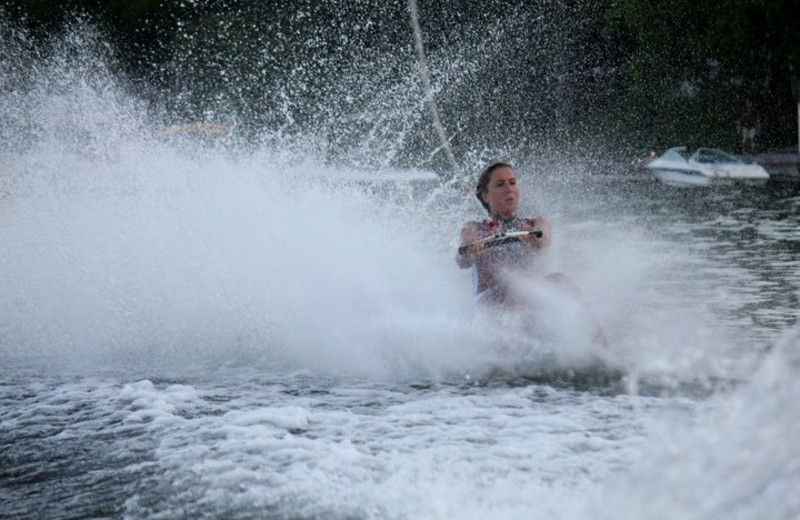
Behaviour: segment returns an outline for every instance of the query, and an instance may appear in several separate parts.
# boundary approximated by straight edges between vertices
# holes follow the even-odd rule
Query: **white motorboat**
[[[709,148],[699,148],[690,155],[685,146],[671,148],[645,165],[647,166],[662,183],[673,186],[708,186],[734,184],[762,185],[769,179],[769,175],[764,168],[757,164],[751,163],[746,163],[738,158],[721,150]]]

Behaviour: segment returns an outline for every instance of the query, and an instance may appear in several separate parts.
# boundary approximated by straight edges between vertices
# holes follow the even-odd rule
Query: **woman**
[[[531,219],[516,217],[516,210],[521,196],[515,173],[510,164],[500,162],[489,165],[480,175],[475,194],[490,216],[488,220],[467,222],[461,230],[461,247],[456,260],[460,268],[473,268],[475,288],[479,301],[490,303],[512,303],[511,279],[516,274],[534,274],[542,269],[541,253],[551,242],[551,230],[549,222],[543,216]],[[497,247],[489,247],[492,241],[504,234],[519,231],[529,231],[533,233],[519,237],[517,241]]]
[[[480,175],[476,189],[476,196],[489,214],[490,219],[467,222],[461,230],[461,245],[456,260],[460,268],[472,268],[478,302],[514,308],[524,302],[523,295],[516,292],[514,280],[520,277],[542,276],[545,280],[556,282],[561,287],[581,298],[581,291],[568,276],[562,273],[544,274],[545,265],[544,254],[551,241],[551,226],[545,217],[527,218],[517,218],[516,211],[521,196],[516,176],[510,164],[497,162],[488,166]],[[498,239],[509,232],[527,232],[509,242],[498,245]],[[602,328],[595,322],[594,338],[607,347],[607,340]]]

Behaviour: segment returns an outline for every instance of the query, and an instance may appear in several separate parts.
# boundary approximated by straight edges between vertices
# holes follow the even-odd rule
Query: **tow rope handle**
[[[537,230],[525,231],[511,232],[498,236],[496,239],[485,242],[485,247],[489,248],[519,241],[522,236],[534,236],[540,239],[543,235],[541,230],[535,229]],[[480,241],[465,245],[459,247],[458,252],[462,255],[466,253],[469,247],[479,242]]]

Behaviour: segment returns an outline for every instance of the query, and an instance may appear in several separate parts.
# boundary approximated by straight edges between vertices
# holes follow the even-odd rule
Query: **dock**
[[[779,150],[740,156],[742,160],[759,164],[768,172],[772,180],[779,182],[783,181],[788,182],[796,182],[800,183],[800,153],[796,150]]]

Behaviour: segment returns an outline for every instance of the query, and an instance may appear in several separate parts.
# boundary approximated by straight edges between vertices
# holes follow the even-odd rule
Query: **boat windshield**
[[[686,158],[681,152],[685,151],[685,148],[681,147],[682,148],[673,148],[666,151],[660,158],[666,160],[682,162],[686,162]]]
[[[740,163],[741,161],[735,157],[727,153],[720,150],[715,149],[699,148],[692,156],[692,160],[693,160],[699,163],[712,164],[719,164],[724,163],[728,164],[733,163]]]

